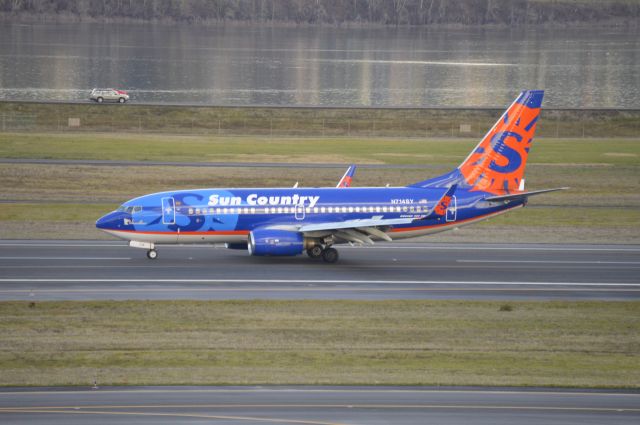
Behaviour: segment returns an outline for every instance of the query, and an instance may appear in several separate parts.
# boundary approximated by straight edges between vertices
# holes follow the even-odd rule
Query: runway
[[[0,241],[0,300],[201,299],[393,299],[536,300],[563,299],[640,300],[640,245],[578,245],[383,243],[368,247],[339,246],[341,257],[339,264],[330,265],[303,257],[251,257],[244,251],[228,250],[220,246],[160,246],[158,260],[147,260],[145,251],[127,247],[124,242],[90,241]]]
[[[279,424],[333,425],[342,424],[458,424],[462,423],[485,424],[530,424],[553,423],[573,424],[598,423],[635,424],[640,420],[640,394],[636,392],[616,392],[577,390],[480,389],[476,388],[449,389],[414,387],[145,387],[139,388],[69,389],[0,389],[0,422],[15,424],[117,424],[121,423],[152,424],[208,423],[241,425],[266,423]]]

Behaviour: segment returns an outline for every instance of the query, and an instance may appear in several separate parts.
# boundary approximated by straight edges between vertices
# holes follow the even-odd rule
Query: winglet
[[[424,218],[428,219],[439,218],[445,216],[452,200],[455,192],[457,188],[457,184],[455,184],[450,187],[442,197],[436,204],[436,205],[432,211],[429,215]]]
[[[351,186],[352,179],[355,173],[356,167],[355,165],[350,165],[345,173],[341,179],[336,186],[338,188],[346,188]]]

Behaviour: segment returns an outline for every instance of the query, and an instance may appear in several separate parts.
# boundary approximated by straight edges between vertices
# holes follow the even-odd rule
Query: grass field
[[[0,302],[0,385],[90,385],[96,375],[101,385],[196,384],[320,384],[491,385],[609,387],[638,388],[640,380],[640,302],[509,302],[413,301],[352,302],[348,301],[234,301],[200,302],[194,301],[138,302]]]
[[[387,164],[447,164],[456,165],[477,145],[477,140],[461,139],[444,139],[330,138],[273,138],[255,136],[235,137],[120,134],[65,134],[0,133],[0,158],[94,159],[153,161],[204,162],[244,161],[255,162],[281,162]],[[529,161],[534,163],[591,165],[595,164],[640,166],[640,141],[636,138],[604,139],[537,139]]]
[[[432,109],[330,108],[301,108],[186,106],[136,105],[98,105],[87,102],[72,104],[56,103],[0,102],[0,129],[4,132],[18,131],[35,132],[68,132],[72,134],[87,132],[128,132],[168,134],[247,135],[325,137],[341,136],[356,137],[481,137],[500,115],[504,109]],[[640,110],[555,110],[543,109],[537,131],[539,137],[637,137],[640,130]],[[70,119],[80,126],[69,127]]]

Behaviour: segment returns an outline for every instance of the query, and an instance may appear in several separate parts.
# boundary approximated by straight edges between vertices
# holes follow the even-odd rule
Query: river
[[[86,101],[92,87],[112,87],[128,90],[133,102],[221,105],[324,106],[373,107],[501,107],[510,102],[520,90],[532,88],[546,90],[545,106],[557,108],[640,108],[640,30],[624,28],[572,29],[454,29],[282,27],[231,25],[205,26],[147,24],[23,24],[3,23],[0,27],[0,100]]]

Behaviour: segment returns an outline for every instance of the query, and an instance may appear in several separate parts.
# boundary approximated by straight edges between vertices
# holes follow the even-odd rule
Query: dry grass
[[[424,301],[359,302],[355,301],[215,301],[150,302],[39,302],[30,306],[28,302],[0,303],[0,385],[87,385],[97,373],[102,384],[327,384],[514,385],[638,387],[640,371],[637,367],[640,341],[640,302],[511,302],[511,311],[504,311],[500,302]]]

